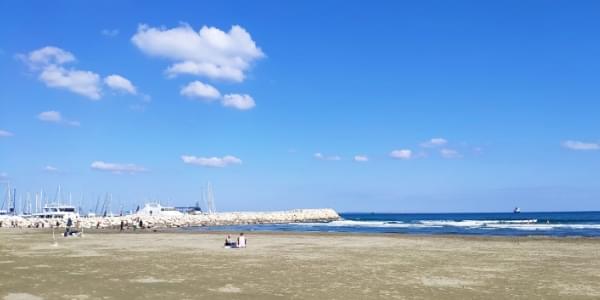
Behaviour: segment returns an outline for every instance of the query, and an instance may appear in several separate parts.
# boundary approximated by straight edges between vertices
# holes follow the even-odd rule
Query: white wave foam
[[[490,228],[501,229],[529,230],[544,230],[565,229],[579,229],[577,230],[585,229],[589,229],[600,230],[600,224],[511,224],[492,224],[487,226]]]
[[[343,227],[360,227],[383,228],[412,228],[419,227],[423,228],[428,227],[442,227],[440,226],[433,226],[421,224],[413,223],[405,223],[398,221],[366,221],[344,220],[339,220],[326,223],[292,223],[292,225],[305,226],[320,226]]]
[[[412,223],[406,223],[399,221],[367,221],[345,220],[334,221],[326,223],[291,223],[290,225],[311,227],[315,226],[338,227],[343,227],[392,228],[430,228],[453,227],[472,229],[484,229],[488,230],[499,229],[530,230],[542,230],[565,229],[578,230],[585,229],[600,230],[600,224],[549,224],[537,223],[537,219],[529,219],[527,220],[465,220],[461,221],[441,220],[423,220]]]
[[[427,225],[447,226],[462,227],[477,227],[486,226],[494,224],[533,224],[537,223],[537,219],[531,219],[527,220],[464,220],[460,221],[444,220],[427,220],[419,221],[419,223]]]

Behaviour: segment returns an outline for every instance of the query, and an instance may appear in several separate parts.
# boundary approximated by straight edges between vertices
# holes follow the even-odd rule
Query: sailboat
[[[210,182],[208,182],[206,188],[206,189],[203,194],[204,199],[207,213],[210,214],[216,213],[216,209],[215,207],[213,190],[212,186]]]
[[[27,216],[41,218],[49,218],[51,219],[56,218],[63,219],[70,218],[75,219],[79,217],[79,214],[74,206],[70,205],[62,204],[62,196],[61,187],[59,184],[57,191],[55,199],[55,203],[50,203],[43,206],[42,212],[38,213],[34,213]]]

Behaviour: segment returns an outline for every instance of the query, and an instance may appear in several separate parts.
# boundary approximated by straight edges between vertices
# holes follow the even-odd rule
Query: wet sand
[[[138,233],[86,233],[83,238],[64,238],[57,236],[59,246],[53,246],[51,231],[0,229],[0,299],[370,299],[596,299],[600,298],[600,239],[568,238],[524,238],[440,236],[268,233],[248,233],[249,249],[222,249],[224,235],[217,233]]]

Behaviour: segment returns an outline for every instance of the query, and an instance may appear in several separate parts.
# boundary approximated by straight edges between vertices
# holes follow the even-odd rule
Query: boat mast
[[[4,196],[6,197],[3,200],[1,205],[0,206],[0,211],[3,210],[5,205],[9,206],[8,205],[8,204],[10,201],[10,189],[7,184],[7,191]]]
[[[214,197],[212,187],[210,182],[207,183],[206,194],[206,201],[207,209],[209,214],[212,214],[216,212],[214,201]]]
[[[57,190],[57,195],[56,193],[55,201],[57,205],[61,205],[62,199],[61,191],[61,187],[59,183]]]
[[[7,213],[9,213],[11,212],[10,208],[12,200],[11,193],[10,181],[9,183],[8,181],[7,186],[7,197],[6,201],[7,207]]]
[[[13,188],[13,192],[12,197],[13,195],[12,211],[13,215],[16,215],[16,188]]]

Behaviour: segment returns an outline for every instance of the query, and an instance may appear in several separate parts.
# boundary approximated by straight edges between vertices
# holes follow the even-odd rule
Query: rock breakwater
[[[139,227],[141,220],[143,228],[167,228],[197,226],[212,226],[235,225],[258,224],[295,223],[320,222],[329,222],[341,219],[336,211],[332,209],[295,209],[297,210],[265,212],[226,212],[206,214],[149,215],[145,214],[136,214],[121,216],[95,217],[80,217],[73,220],[73,227],[78,228],[120,228],[122,221],[126,227]],[[1,227],[38,228],[59,227],[64,228],[67,224],[67,219],[51,219],[17,216],[0,216]]]

